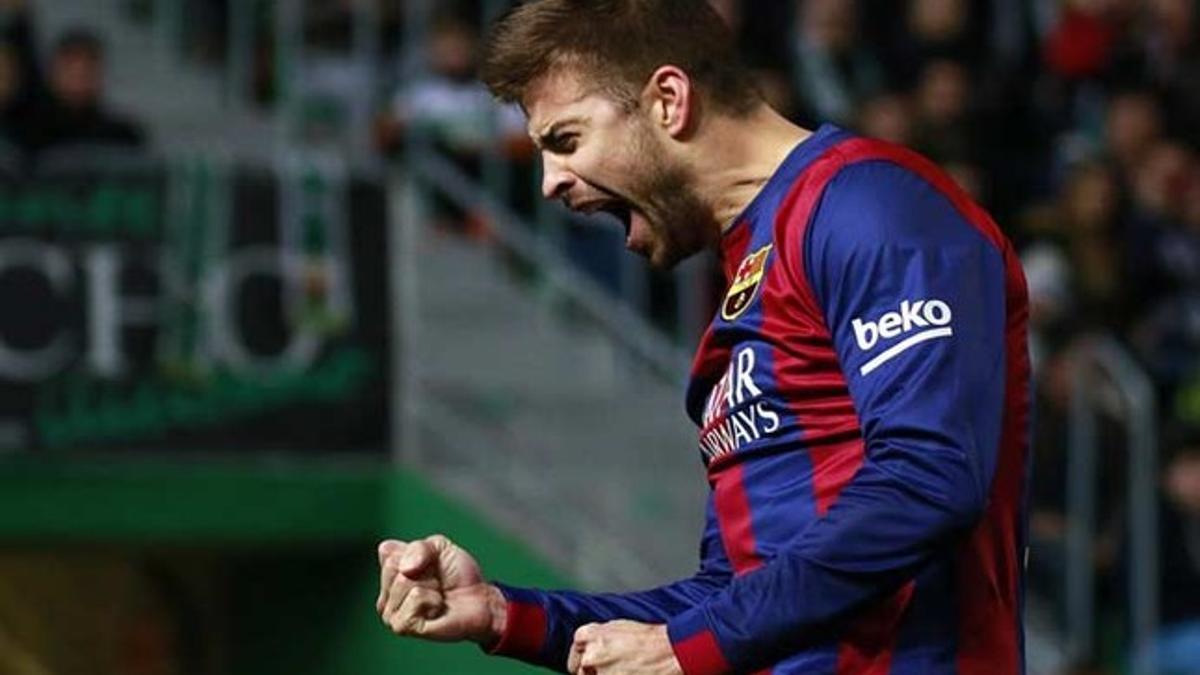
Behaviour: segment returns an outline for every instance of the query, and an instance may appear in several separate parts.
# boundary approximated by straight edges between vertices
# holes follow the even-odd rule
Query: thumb
[[[586,649],[586,644],[576,640],[571,646],[568,657],[567,671],[573,675],[577,675],[580,671],[580,667],[582,656]]]

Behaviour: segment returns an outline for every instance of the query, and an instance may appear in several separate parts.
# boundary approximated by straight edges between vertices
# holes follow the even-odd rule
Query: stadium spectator
[[[908,10],[900,25],[904,28],[896,38],[888,60],[888,66],[896,81],[906,86],[914,84],[926,65],[932,60],[949,60],[972,68],[979,65],[982,48],[987,45],[975,35],[972,29],[971,6],[964,0],[913,0],[907,4]]]
[[[1083,163],[1073,170],[1059,199],[1058,220],[1061,230],[1059,234],[1067,253],[1072,273],[1072,329],[1077,331],[1082,328],[1107,328],[1120,331],[1123,327],[1125,301],[1124,292],[1122,251],[1119,240],[1119,193],[1113,172],[1105,163]]]
[[[1073,0],[1063,3],[1056,23],[1045,39],[1044,50],[1045,61],[1051,72],[1067,81],[1079,81],[1100,76],[1110,66],[1120,34],[1112,12],[1112,4],[1103,0]]]
[[[519,111],[498,107],[484,86],[475,79],[478,39],[475,30],[467,23],[450,15],[443,15],[435,21],[427,38],[428,74],[401,87],[393,97],[390,111],[379,120],[376,133],[377,144],[386,151],[396,149],[406,130],[414,128],[428,135],[435,144],[465,162],[472,163],[498,139],[502,145],[527,155],[529,143]]]
[[[1035,366],[1047,363],[1069,344],[1073,336],[1084,330],[1107,328],[1119,333],[1127,328],[1127,300],[1120,234],[1119,190],[1111,169],[1107,164],[1092,161],[1083,163],[1073,168],[1063,189],[1052,204],[1029,210],[1025,217],[1025,235],[1031,242],[1022,252],[1029,288],[1031,312],[1031,344]]]
[[[1160,572],[1159,576],[1160,630],[1154,645],[1159,673],[1200,674],[1200,429],[1185,427],[1169,433],[1162,483],[1159,542]]]
[[[1200,237],[1183,227],[1184,207],[1190,177],[1195,169],[1196,158],[1184,145],[1172,140],[1164,140],[1150,147],[1137,166],[1132,185],[1132,208],[1127,228],[1130,248],[1133,290],[1138,298],[1162,298],[1186,290],[1200,290]]]
[[[28,104],[43,93],[44,88],[38,63],[37,49],[34,43],[34,16],[26,0],[0,0],[0,39],[11,48],[19,83],[19,97],[24,104]]]
[[[1104,134],[1104,144],[1108,155],[1115,164],[1121,183],[1127,187],[1146,151],[1154,146],[1163,136],[1162,108],[1153,92],[1143,89],[1118,91],[1107,100]]]
[[[491,151],[495,150],[516,162],[516,169],[522,176],[531,173],[532,146],[519,111],[512,107],[498,105],[487,90],[476,78],[478,39],[476,31],[470,24],[449,13],[436,18],[426,39],[427,74],[402,86],[392,98],[390,110],[377,119],[375,129],[375,146],[384,153],[393,153],[401,149],[408,132],[414,132],[452,157],[457,164],[472,175],[480,176],[483,159]],[[437,200],[433,216],[442,226],[465,231],[475,236],[487,236],[488,226],[481,212],[461,214],[446,201]],[[521,190],[521,194],[528,200],[529,190]]]
[[[941,59],[929,62],[922,70],[915,96],[915,147],[937,161],[972,162],[979,154],[976,136],[979,125],[970,108],[972,100],[971,93],[970,75],[966,67],[956,61]]]
[[[1200,141],[1200,131],[1194,121],[1200,117],[1200,79],[1196,76],[1200,65],[1200,15],[1193,0],[1155,0],[1136,4],[1139,10],[1128,23],[1135,28],[1126,32],[1109,73],[1109,80],[1120,86],[1136,86],[1152,88],[1162,96],[1169,129],[1172,135],[1180,136],[1194,144]]]
[[[854,0],[797,0],[797,20],[791,52],[794,85],[807,119],[848,123],[853,120],[857,106],[863,101],[882,90],[885,83],[884,74],[875,54],[862,43],[858,29],[857,4]]]
[[[1200,11],[1193,0],[1157,0],[1148,4],[1152,7],[1154,29],[1147,43],[1148,80],[1161,88],[1164,93],[1168,122],[1173,134],[1180,137],[1195,146],[1200,145],[1200,92]]]
[[[29,149],[27,134],[34,104],[44,93],[33,42],[33,18],[25,0],[0,0],[0,140],[5,146],[0,150],[5,164],[12,169],[14,163],[22,164]]]
[[[63,34],[57,41],[50,60],[49,77],[50,97],[39,108],[29,127],[30,142],[34,150],[41,152],[51,147],[71,145],[115,146],[137,148],[144,145],[146,135],[139,124],[109,110],[105,102],[105,64],[103,43],[96,34],[86,29],[73,29]]]
[[[869,98],[863,103],[858,119],[858,126],[866,136],[912,147],[915,142],[914,120],[911,103],[908,97],[901,93],[891,92]]]

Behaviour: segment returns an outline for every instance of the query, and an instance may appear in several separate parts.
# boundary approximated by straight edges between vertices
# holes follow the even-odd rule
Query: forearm
[[[504,625],[497,643],[489,649],[491,653],[510,657],[562,671],[566,665],[575,630],[586,624],[625,619],[647,623],[665,623],[672,617],[693,607],[725,586],[727,576],[699,574],[691,578],[651,590],[628,593],[585,593],[573,591],[550,591],[512,587],[502,584],[495,585],[505,598]]]
[[[947,492],[916,487],[931,484],[927,476],[898,475],[878,465],[867,466],[843,492],[837,504],[790,547],[761,568],[736,579],[701,604],[674,617],[669,624],[669,635],[686,673],[693,675],[753,671],[795,651],[797,646],[822,635],[869,606],[896,592],[919,572],[933,556],[978,518],[982,504],[975,490]],[[964,466],[958,485],[971,480]]]

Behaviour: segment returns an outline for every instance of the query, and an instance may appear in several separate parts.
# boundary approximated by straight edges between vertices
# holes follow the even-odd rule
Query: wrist
[[[540,592],[530,589],[525,589],[499,584],[479,584],[490,599],[486,604],[491,625],[488,632],[493,633],[497,641],[483,647],[488,653],[512,657],[529,661],[542,658],[548,631],[547,613],[542,605]]]
[[[492,584],[484,584],[485,592],[485,601],[487,609],[488,624],[483,634],[476,640],[481,646],[490,647],[499,643],[507,628],[508,614],[508,601],[498,587]]]
[[[662,664],[663,668],[662,672],[672,675],[685,675],[681,665],[675,653],[666,624],[662,624],[653,626],[653,634],[660,648],[663,652],[663,657],[666,662]]]

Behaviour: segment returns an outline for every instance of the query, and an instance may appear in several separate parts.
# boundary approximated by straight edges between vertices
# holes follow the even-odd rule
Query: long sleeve
[[[732,575],[731,566],[724,553],[710,495],[707,506],[705,527],[700,546],[701,563],[696,575],[661,587],[641,592],[593,594],[570,591],[544,591],[496,584],[508,600],[508,624],[499,644],[493,648],[492,653],[511,657],[564,672],[575,629],[589,623],[623,619],[662,624],[671,617],[696,605],[727,584]]]
[[[861,426],[865,453],[862,465],[827,512],[762,567],[732,580],[725,588],[669,621],[668,632],[687,675],[753,671],[796,651],[805,638],[900,588],[937,552],[976,523],[984,511],[996,465],[1005,399],[1006,255],[958,211],[949,199],[917,174],[886,161],[866,161],[842,169],[828,184],[805,231],[803,251],[791,251],[799,283],[808,284],[826,325]]]

